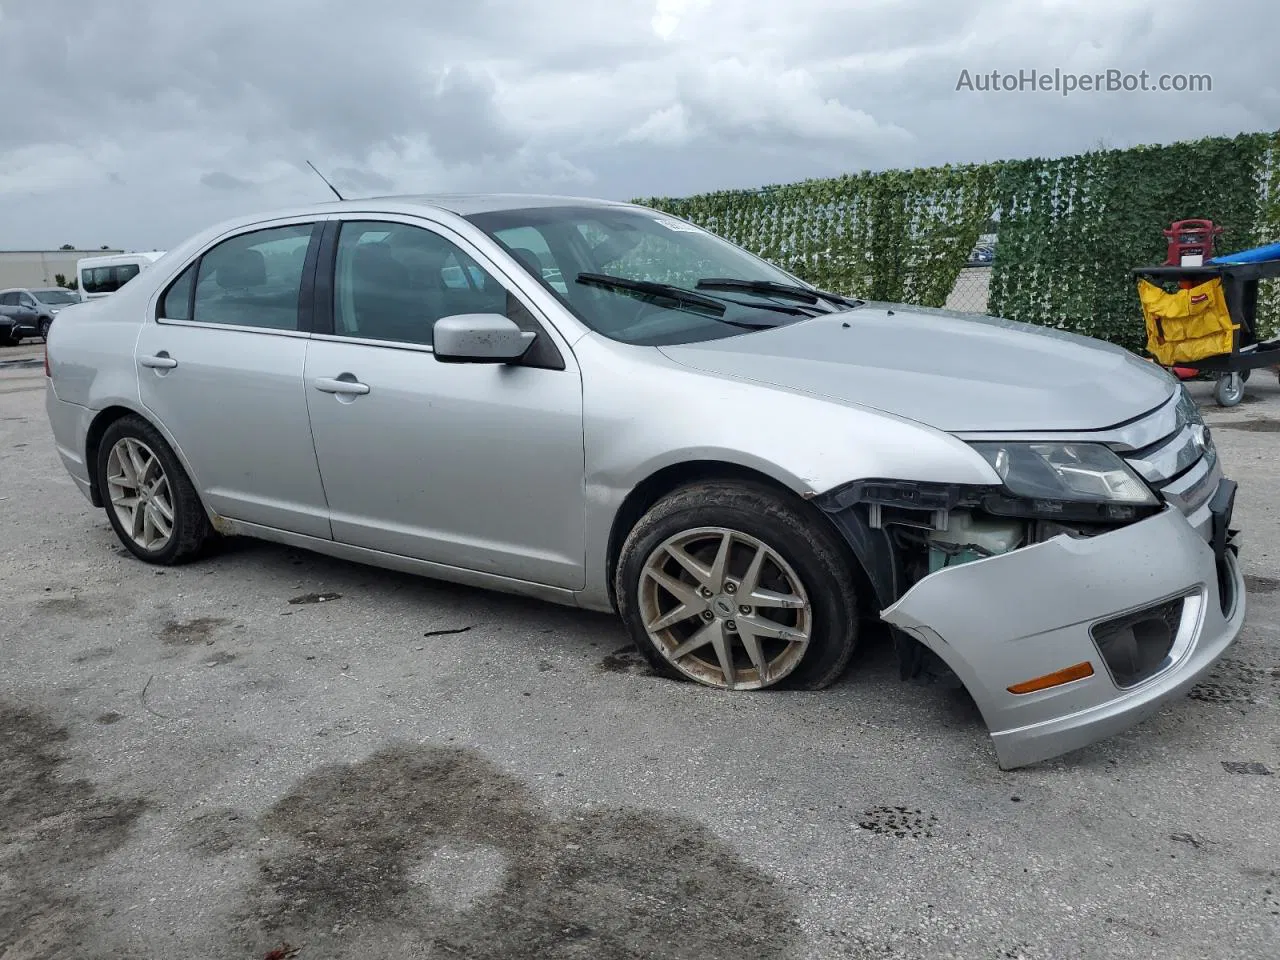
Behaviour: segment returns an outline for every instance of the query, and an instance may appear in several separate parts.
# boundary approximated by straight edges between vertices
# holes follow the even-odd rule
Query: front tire
[[[190,560],[199,553],[212,531],[207,515],[193,485],[166,441],[152,425],[138,416],[126,416],[110,424],[104,432],[99,446],[97,468],[98,484],[110,523],[124,546],[138,558],[158,565],[174,565]]]
[[[614,584],[619,612],[637,646],[658,672],[722,689],[758,689],[782,684],[803,689],[820,689],[836,681],[847,665],[857,643],[858,609],[851,573],[835,533],[784,496],[759,483],[715,482],[681,488],[654,505],[629,534],[622,548]]]

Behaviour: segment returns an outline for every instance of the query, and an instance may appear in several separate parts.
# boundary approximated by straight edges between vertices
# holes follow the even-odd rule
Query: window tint
[[[334,309],[335,334],[364,338],[430,345],[434,323],[442,317],[466,313],[496,313],[508,316],[508,291],[462,250],[438,234],[416,227],[394,223],[348,222],[341,226],[335,264]]]
[[[173,282],[165,294],[160,307],[160,316],[167,319],[184,320],[191,320],[191,296],[192,286],[197,268],[197,264],[192,264]]]
[[[22,294],[19,297],[19,303],[23,306],[33,308],[36,306],[35,300],[28,295]]]
[[[121,278],[120,267],[114,266],[101,266],[83,269],[82,274],[82,288],[87,293],[108,293],[115,292],[124,282]]]
[[[0,294],[0,305],[17,305],[17,293],[6,293],[4,294]]]
[[[309,223],[262,230],[234,237],[208,251],[199,261],[192,319],[199,322],[289,330],[298,329],[299,301],[306,254],[313,228]],[[174,309],[179,309],[175,296]]]
[[[103,266],[86,268],[81,271],[81,286],[85,293],[113,293],[141,272],[141,267],[135,263],[110,266]]]

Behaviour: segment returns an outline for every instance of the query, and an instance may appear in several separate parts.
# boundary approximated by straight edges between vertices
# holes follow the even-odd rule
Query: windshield
[[[697,227],[656,211],[583,205],[497,211],[470,215],[466,218],[504,246],[526,270],[550,290],[586,325],[611,339],[634,344],[667,345],[749,334],[752,330],[795,322],[840,308],[824,301],[811,304],[778,293],[744,288],[698,289],[699,281],[720,280],[766,281],[792,288],[798,283],[790,275]]]
[[[63,289],[43,289],[32,291],[33,295],[41,302],[47,304],[68,304],[80,302],[80,297],[71,291]]]

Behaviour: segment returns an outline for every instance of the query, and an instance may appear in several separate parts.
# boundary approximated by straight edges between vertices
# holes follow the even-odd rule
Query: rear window
[[[86,293],[113,293],[140,273],[141,267],[135,263],[85,268],[81,272],[81,288]]]

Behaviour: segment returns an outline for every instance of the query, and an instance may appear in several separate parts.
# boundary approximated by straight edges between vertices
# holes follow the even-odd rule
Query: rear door
[[[145,324],[135,348],[141,399],[179,446],[209,507],[225,517],[327,539],[331,532],[308,420],[303,376],[311,318],[311,290],[320,234],[318,218],[262,224],[214,244],[177,276],[162,293],[150,322]]]

